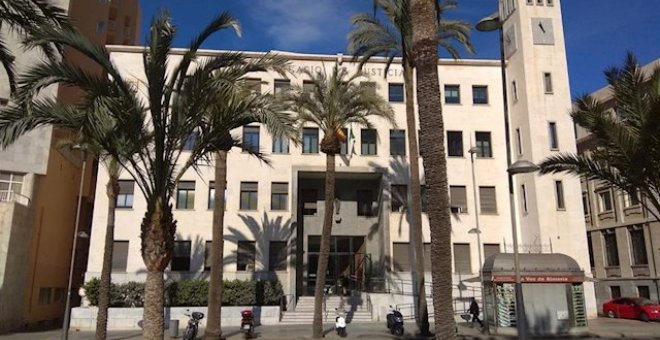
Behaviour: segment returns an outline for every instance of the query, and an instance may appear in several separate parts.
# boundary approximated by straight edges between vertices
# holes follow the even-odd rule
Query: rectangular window
[[[319,152],[319,132],[318,128],[303,128],[303,154],[315,154]]]
[[[644,231],[642,225],[636,225],[628,228],[628,230],[630,235],[631,249],[633,260],[633,265],[648,265],[648,260],[645,239]]]
[[[257,78],[248,78],[246,79],[245,80],[245,84],[249,91],[253,93],[260,94],[261,92],[261,87],[262,83],[261,79]]]
[[[458,274],[465,274],[472,273],[471,264],[470,244],[462,243],[453,243],[454,259],[454,272]]]
[[[496,190],[494,186],[479,186],[480,209],[482,214],[496,214],[497,212]]]
[[[38,298],[38,304],[41,305],[46,305],[50,304],[51,294],[51,289],[49,288],[40,288]]]
[[[635,191],[631,193],[629,192],[625,192],[624,195],[624,207],[630,207],[640,205],[639,194],[635,189]]]
[[[523,154],[522,147],[522,138],[520,128],[516,128],[516,141],[517,153],[519,156]]]
[[[643,298],[650,299],[650,291],[649,286],[637,286],[638,297]]]
[[[484,256],[484,260],[493,255],[498,254],[501,252],[500,249],[500,245],[498,244],[484,244],[483,246]]]
[[[357,216],[364,216],[368,217],[373,216],[373,202],[374,204],[373,196],[373,192],[370,190],[357,190]]]
[[[244,152],[249,152],[258,153],[260,148],[259,127],[255,126],[243,126],[243,133],[242,148]]]
[[[514,79],[514,81],[512,81],[512,93],[513,101],[516,102],[517,102],[519,98],[518,97],[518,92],[517,83]]]
[[[542,6],[543,6],[543,0],[537,0],[536,3],[537,5]]]
[[[554,0],[547,0],[547,6],[551,7],[552,6],[554,5]]]
[[[592,233],[588,232],[590,233],[587,233],[588,249],[589,255],[590,267],[593,268],[595,267],[595,261],[593,248]]]
[[[240,210],[256,210],[258,202],[258,182],[241,182],[240,193]]]
[[[317,215],[318,194],[316,189],[301,189],[301,196],[303,208],[303,215]]]
[[[283,136],[273,136],[273,140],[272,153],[277,154],[285,154],[289,153],[289,140],[287,137]]]
[[[310,93],[314,92],[315,86],[313,81],[305,80],[303,82],[302,88],[303,92]]]
[[[544,85],[544,89],[546,94],[551,94],[553,93],[553,89],[552,78],[551,73],[545,72],[547,73],[543,73]]]
[[[410,243],[397,242],[393,242],[393,266],[394,271],[399,272],[410,272],[411,270],[410,247]]]
[[[255,257],[256,253],[254,241],[238,241],[237,260],[237,271],[255,271]]]
[[[557,210],[565,210],[565,205],[563,188],[563,184],[561,180],[558,180],[554,182],[556,183],[555,184],[556,204]]]
[[[24,175],[15,173],[7,172],[0,172],[0,202],[4,201],[9,202],[14,201],[16,194],[22,194],[22,184]]]
[[[269,245],[269,271],[283,271],[287,270],[287,241],[271,241]]]
[[[408,194],[407,185],[391,185],[391,212],[403,212],[407,204],[407,198]]]
[[[290,80],[286,79],[288,80],[275,80],[274,83],[274,92],[272,92],[276,95],[280,94],[286,90],[291,86]]]
[[[205,252],[204,267],[204,271],[210,271],[212,263],[211,253],[212,251],[212,241],[206,241],[205,244]]]
[[[105,32],[106,28],[106,23],[103,21],[98,21],[96,25],[96,33],[100,34]]]
[[[527,5],[533,5],[533,0],[527,0]]]
[[[377,155],[377,134],[375,129],[361,129],[361,155]]]
[[[209,184],[208,201],[208,207],[206,207],[210,210],[215,208],[215,182],[211,181]]]
[[[484,158],[488,158],[492,157],[491,142],[491,132],[475,132],[476,141],[476,145],[479,149],[477,152],[477,157]]]
[[[186,137],[184,141],[183,150],[185,151],[189,151],[193,150],[196,145],[199,138],[199,132],[193,132]]]
[[[479,85],[480,86],[474,85],[476,86],[472,86],[473,100],[473,104],[488,104],[488,88],[487,86]]]
[[[607,212],[613,210],[613,204],[612,200],[611,193],[608,189],[607,191],[599,192],[598,194],[599,200],[599,204],[600,212]]]
[[[119,191],[117,196],[117,200],[116,207],[119,208],[132,208],[134,199],[134,180],[119,180]]]
[[[271,187],[271,210],[283,211],[288,209],[288,183],[285,182],[281,183],[272,182]]]
[[[399,83],[391,83],[389,84],[388,85],[388,92],[389,102],[404,102],[405,98],[404,93],[404,85]]]
[[[348,140],[350,139],[349,132],[347,128],[343,128],[341,129],[344,136],[346,136],[345,142],[340,140],[340,155],[348,155],[349,150],[348,149]]]
[[[607,266],[619,266],[619,259],[617,242],[616,235],[614,230],[604,230],[603,234],[605,245],[606,254],[607,262]]]
[[[115,240],[113,243],[112,262],[112,272],[126,272],[127,266],[129,245],[129,241],[119,241]]]
[[[195,181],[183,181],[179,183],[177,189],[177,200],[176,209],[194,209],[195,187]]]
[[[171,263],[171,271],[190,271],[191,241],[174,241],[174,246],[172,258]]]
[[[464,155],[463,150],[463,142],[462,131],[447,131],[448,156],[461,157]]]
[[[405,130],[390,130],[390,154],[395,155],[406,156]]]
[[[613,299],[620,298],[621,296],[621,291],[620,286],[610,286],[610,290],[611,298]]]
[[[523,214],[528,214],[527,195],[526,191],[526,187],[523,183],[523,185],[521,185],[521,200],[522,210]]]
[[[558,148],[558,139],[557,134],[556,123],[554,122],[549,122],[548,125],[548,130],[550,149],[553,150],[557,150]]]
[[[445,96],[445,103],[448,104],[460,104],[460,86],[458,85],[446,85],[444,86]]]
[[[590,214],[589,211],[589,203],[588,198],[586,193],[583,193],[582,196],[583,212],[585,216],[588,216]]]
[[[366,89],[370,94],[374,95],[376,94],[377,86],[375,82],[368,81],[366,82],[360,82],[360,86]]]
[[[468,213],[467,196],[467,192],[465,186],[450,186],[450,204],[452,212],[461,213]]]

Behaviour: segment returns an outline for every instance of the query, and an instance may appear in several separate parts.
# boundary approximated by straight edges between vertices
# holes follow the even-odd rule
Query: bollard
[[[170,320],[169,323],[169,336],[173,338],[178,337],[179,327],[179,320]]]

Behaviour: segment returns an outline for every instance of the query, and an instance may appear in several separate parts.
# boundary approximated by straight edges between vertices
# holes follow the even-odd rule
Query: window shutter
[[[495,187],[479,187],[480,203],[481,213],[496,213],[497,211],[496,196],[495,191]]]
[[[194,190],[195,188],[195,182],[193,181],[181,181],[183,182],[179,182],[178,187],[179,189],[188,190]]]
[[[206,241],[205,244],[205,253],[204,268],[205,270],[209,270],[211,268],[211,264],[212,262],[211,255],[212,241]]]
[[[288,194],[288,183],[272,183],[272,190],[271,188],[272,194]]]
[[[257,191],[258,189],[258,183],[256,182],[241,182],[241,191]]]
[[[461,210],[461,212],[468,212],[467,201],[466,186],[450,186],[450,193],[451,207],[459,207]]]
[[[409,255],[410,248],[409,243],[396,243],[396,241],[393,245],[393,257],[394,271],[399,272],[406,272],[411,271]]]
[[[133,194],[134,192],[134,181],[130,180],[120,180],[119,183],[119,194]]]
[[[471,267],[470,244],[465,244],[453,243],[454,253],[454,257],[455,273],[463,274],[468,273],[472,273]]]
[[[126,272],[128,255],[128,251],[129,241],[114,241],[113,248],[112,271],[115,272]]]
[[[499,254],[500,252],[500,245],[498,244],[484,244],[484,260],[491,256],[495,254]]]

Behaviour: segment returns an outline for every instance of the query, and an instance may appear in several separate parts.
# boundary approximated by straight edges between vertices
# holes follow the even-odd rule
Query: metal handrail
[[[18,200],[19,197],[23,199],[28,203],[23,205],[29,206],[31,205],[31,200],[28,196],[12,191],[0,191],[0,202],[13,202],[22,204],[23,203]]]

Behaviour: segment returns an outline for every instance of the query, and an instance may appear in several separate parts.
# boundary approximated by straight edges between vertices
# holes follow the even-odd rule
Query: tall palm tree
[[[350,32],[348,38],[349,42],[348,51],[360,59],[360,68],[375,56],[383,56],[387,57],[385,76],[395,57],[401,57],[405,90],[406,120],[408,135],[410,190],[411,203],[409,213],[415,252],[416,290],[417,306],[416,321],[421,334],[425,334],[429,331],[424,272],[422,226],[421,222],[422,218],[421,188],[419,174],[419,156],[416,121],[414,104],[413,77],[414,66],[411,59],[412,51],[412,27],[410,19],[409,0],[374,0],[374,14],[361,13],[354,15],[351,19],[354,29]],[[461,21],[447,20],[438,16],[438,44],[441,49],[445,50],[455,59],[460,57],[459,51],[452,43],[457,42],[469,52],[474,52],[469,36],[471,27],[469,23]],[[449,10],[457,7],[456,0],[438,1],[441,10]],[[378,19],[376,13],[379,8],[388,22],[383,22]]]
[[[656,219],[660,220],[660,133],[660,65],[645,73],[632,53],[628,53],[622,67],[613,67],[605,71],[607,82],[611,89],[611,102],[601,101],[588,95],[578,98],[571,115],[575,123],[589,131],[597,147],[583,154],[563,153],[546,158],[541,164],[541,173],[568,173],[578,175],[590,180],[601,180],[616,188],[635,196],[640,192],[643,197],[639,200]]]
[[[0,62],[6,72],[11,92],[14,93],[16,89],[16,76],[14,66],[15,55],[11,49],[11,43],[6,35],[10,32],[21,38],[26,38],[29,33],[43,26],[65,27],[69,27],[69,22],[64,9],[59,7],[48,0],[0,0],[0,27],[9,28],[0,34]],[[51,44],[44,44],[40,46],[43,53],[50,58],[54,57],[57,48]]]
[[[451,226],[446,157],[444,145],[444,126],[440,96],[437,62],[438,58],[438,19],[442,14],[436,0],[411,0],[410,15],[412,26],[412,61],[416,68],[416,84],[421,136],[420,140],[429,204],[437,209],[428,209],[431,239],[432,286],[436,339],[455,339],[454,318],[452,302],[451,248]]]
[[[313,330],[313,338],[319,338],[323,337],[322,316],[322,305],[328,260],[335,194],[335,155],[340,152],[340,142],[339,135],[343,128],[350,124],[355,124],[366,127],[373,127],[369,117],[380,117],[395,126],[393,111],[387,101],[368,88],[360,86],[356,79],[364,75],[360,72],[349,76],[346,70],[336,65],[329,75],[325,71],[314,74],[310,72],[305,73],[310,80],[309,89],[294,87],[283,96],[296,114],[301,129],[306,124],[316,125],[324,134],[320,144],[320,151],[326,154],[325,201],[325,210],[321,238],[320,253],[316,279]]]
[[[163,273],[171,260],[176,224],[173,217],[171,201],[177,182],[188,169],[207,155],[208,149],[198,148],[190,153],[189,161],[182,165],[179,161],[186,140],[202,124],[205,110],[218,87],[197,88],[192,80],[200,74],[211,74],[216,70],[235,62],[237,56],[228,52],[199,61],[197,51],[208,38],[219,31],[229,29],[240,32],[238,21],[227,12],[218,14],[191,43],[187,51],[174,63],[170,55],[176,31],[168,13],[162,12],[152,20],[143,55],[143,61],[146,80],[139,86],[144,86],[144,97],[140,96],[130,80],[117,69],[105,48],[91,43],[80,34],[69,30],[62,31],[47,29],[32,33],[31,44],[54,42],[82,53],[100,66],[103,76],[88,73],[75,66],[56,60],[48,60],[35,66],[27,72],[18,91],[21,104],[30,109],[36,95],[47,86],[53,84],[65,84],[78,87],[87,94],[81,105],[107,105],[109,114],[122,126],[146,126],[148,143],[132,157],[122,161],[122,168],[132,176],[146,199],[147,209],[141,225],[141,250],[147,273],[145,285],[144,337],[148,339],[163,339],[164,280]],[[211,131],[200,139],[200,145],[208,145],[216,136]],[[118,150],[107,149],[110,155],[119,156]]]

